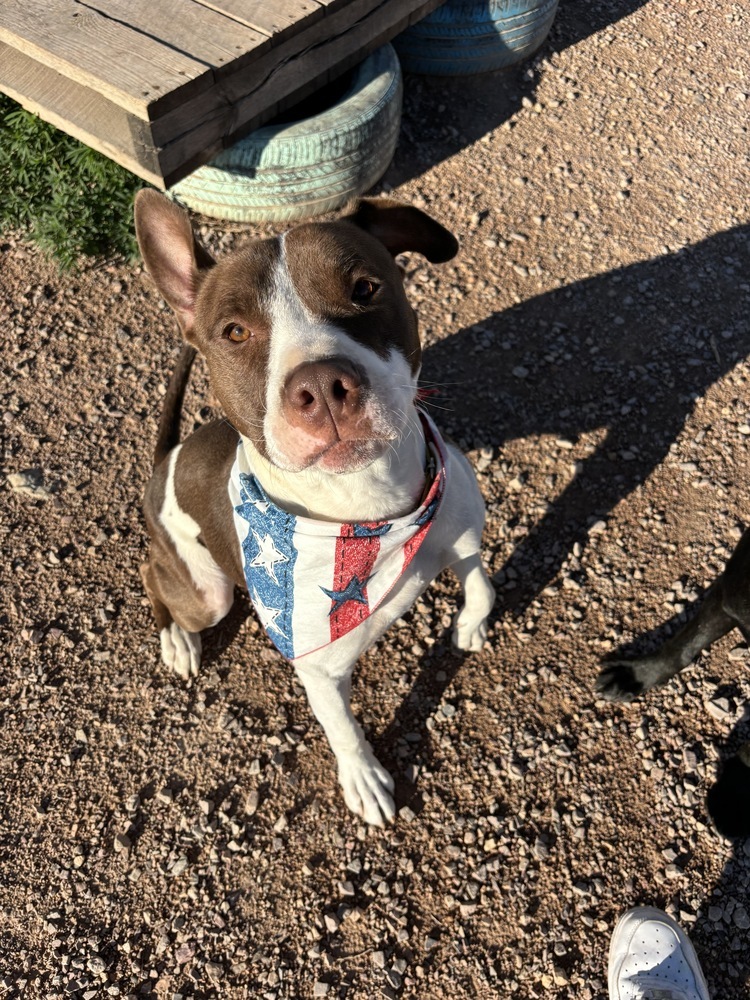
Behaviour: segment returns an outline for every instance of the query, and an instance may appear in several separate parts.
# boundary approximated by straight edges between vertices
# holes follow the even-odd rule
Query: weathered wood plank
[[[272,45],[267,36],[194,0],[126,0],[86,0],[87,6],[129,27],[139,34],[147,36],[216,70],[218,74],[227,67],[234,64],[233,72],[238,71],[237,60],[256,58]]]
[[[132,0],[84,0],[98,9],[85,8],[80,0],[0,0],[0,88],[30,109],[160,187],[174,183],[227,146],[340,74],[408,25],[439,5],[443,0],[298,0],[310,10],[304,16],[305,30],[274,39],[233,19],[230,8],[260,11],[259,0]],[[271,0],[264,0],[267,31],[291,11],[296,0],[283,0],[271,10]],[[155,79],[155,73],[171,73],[172,90],[155,96],[142,81]],[[233,37],[242,38],[241,46],[255,46],[230,61],[228,50]],[[199,38],[200,17],[210,17],[216,29],[210,38]],[[110,63],[117,63],[118,84],[101,82]],[[20,32],[31,25],[28,38],[20,39]],[[226,14],[213,9],[217,3],[227,8]],[[160,14],[169,22],[159,26]]]
[[[3,0],[0,16],[0,40],[37,60],[43,65],[77,82],[90,87],[141,118],[153,117],[174,105],[173,93],[179,89],[183,101],[211,87],[214,82],[203,63],[132,29],[73,0]]]
[[[0,90],[19,102],[23,107],[119,163],[136,174],[160,187],[164,187],[158,149],[154,147],[149,124],[92,90],[40,65],[37,61],[0,41]]]
[[[204,94],[153,123],[154,137],[161,148],[160,159],[166,185],[169,186],[276,114],[292,105],[356,64],[421,16],[440,5],[443,0],[400,0],[396,3],[382,0],[350,0],[304,34],[304,49],[298,36],[270,51],[245,71],[223,81],[223,91],[229,103],[223,108],[211,107]],[[208,155],[195,155],[202,148]]]
[[[199,0],[207,6],[269,37],[275,44],[292,34],[297,34],[324,14],[324,10],[318,0]]]

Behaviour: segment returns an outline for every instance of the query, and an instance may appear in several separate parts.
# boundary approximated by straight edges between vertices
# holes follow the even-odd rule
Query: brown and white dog
[[[186,678],[198,671],[201,653],[200,632],[226,616],[233,602],[235,585],[247,586],[268,634],[291,660],[335,754],[347,806],[369,824],[394,819],[393,780],[376,759],[350,709],[351,674],[358,656],[407,610],[443,568],[450,566],[460,581],[466,602],[454,622],[453,641],[460,650],[481,650],[494,595],[479,554],[485,509],[470,465],[415,407],[421,352],[416,318],[406,299],[395,254],[415,250],[435,263],[451,259],[458,249],[454,236],[416,208],[385,199],[361,200],[350,214],[336,222],[301,225],[278,237],[252,242],[216,262],[195,239],[186,213],[162,195],[145,189],[136,198],[135,215],[139,246],[151,276],[176,315],[187,342],[168,389],[145,507],[152,548],[141,573],[158,622],[163,662]],[[196,347],[206,357],[213,389],[228,419],[207,424],[179,444],[179,410]],[[281,587],[306,564],[312,588],[287,595],[295,610],[282,607]],[[403,545],[385,558],[386,536],[402,537]],[[334,571],[327,585],[314,581],[328,559]],[[297,549],[298,535],[312,535],[312,554]],[[306,634],[315,629],[331,630],[324,642]]]

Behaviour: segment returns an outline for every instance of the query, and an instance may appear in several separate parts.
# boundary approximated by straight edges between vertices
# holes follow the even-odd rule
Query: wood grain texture
[[[271,46],[271,41],[267,36],[194,0],[122,0],[86,0],[87,6],[130,28],[138,34],[150,38],[219,72],[244,56],[256,58]]]
[[[415,18],[439,6],[440,0],[401,0],[397,3],[380,0],[351,0],[313,27],[305,35],[306,47],[301,51],[297,36],[268,53],[236,78],[229,77],[223,81],[224,92],[230,103],[227,108],[209,110],[203,95],[178,109],[170,118],[179,120],[183,128],[174,120],[154,122],[154,134],[162,147],[162,161],[167,187],[189,172],[181,168],[180,163],[193,169],[209,159],[190,155],[190,146],[197,150],[205,143],[214,153],[232,144],[279,112],[293,105],[354,65],[413,22]]]
[[[316,0],[199,0],[205,5],[267,36],[275,44],[291,34],[298,33],[324,14],[324,7]]]
[[[0,89],[33,111],[162,188],[176,181],[252,130],[341,74],[415,20],[439,6],[442,0],[127,0],[0,0]]]
[[[157,114],[170,102],[172,93],[179,89],[182,101],[210,87],[213,81],[204,64],[85,6],[75,0],[3,0],[0,10],[0,40],[39,61],[42,65],[90,88],[144,119]]]

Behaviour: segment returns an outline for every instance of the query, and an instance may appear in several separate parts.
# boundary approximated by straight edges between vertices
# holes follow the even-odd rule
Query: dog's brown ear
[[[196,295],[201,271],[213,266],[214,260],[195,238],[187,213],[168,198],[152,189],[141,189],[136,196],[134,209],[136,234],[141,253],[148,270],[162,295],[174,311],[184,334],[188,338],[193,325]]]
[[[365,230],[384,244],[393,256],[406,251],[416,251],[434,263],[441,263],[452,259],[458,251],[458,241],[446,228],[419,209],[391,199],[362,199],[356,203],[353,213],[347,216],[347,220]]]

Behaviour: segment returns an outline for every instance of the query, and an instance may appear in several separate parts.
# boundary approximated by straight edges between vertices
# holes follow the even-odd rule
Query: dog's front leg
[[[347,806],[371,825],[383,826],[385,821],[394,820],[395,808],[392,793],[394,785],[392,778],[375,757],[350,708],[351,668],[336,677],[322,670],[296,664],[296,672],[305,687],[312,710],[323,727],[338,763],[339,778]]]
[[[488,578],[479,553],[477,552],[452,564],[451,568],[460,582],[464,595],[464,605],[455,617],[453,629],[453,643],[458,649],[466,651],[480,651],[483,647],[488,633],[487,618],[495,600],[495,592]]]

